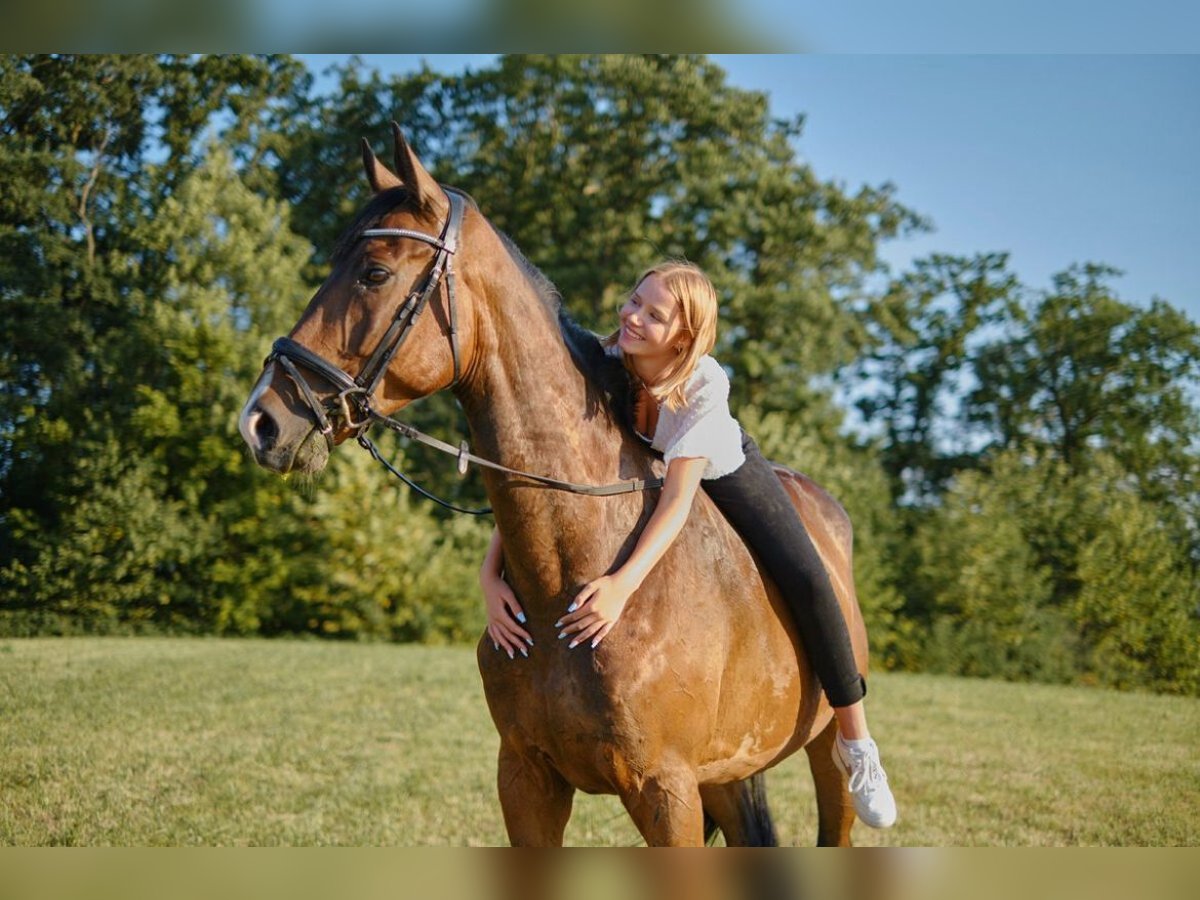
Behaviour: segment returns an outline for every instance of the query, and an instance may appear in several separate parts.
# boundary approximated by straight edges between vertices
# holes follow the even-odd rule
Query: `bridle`
[[[421,313],[445,276],[449,322],[449,336],[453,357],[454,375],[449,388],[458,382],[461,372],[454,295],[454,275],[451,259],[457,248],[465,202],[459,193],[447,190],[451,210],[438,237],[420,231],[396,228],[374,228],[361,231],[360,238],[383,237],[408,238],[423,241],[437,248],[435,256],[424,276],[411,291],[397,312],[389,327],[357,376],[352,377],[342,369],[287,336],[275,340],[266,362],[278,361],[299,389],[317,421],[319,430],[332,451],[334,444],[334,429],[329,414],[343,418],[347,427],[358,436],[371,424],[370,398],[383,375],[407,338]],[[338,389],[336,397],[325,405],[321,404],[296,367],[296,362],[324,377]]]
[[[475,515],[491,514],[491,508],[467,509],[438,498],[412,481],[383,458],[367,433],[376,422],[402,435],[457,457],[459,475],[464,475],[470,462],[531,480],[554,489],[596,496],[606,496],[662,487],[662,479],[641,479],[607,485],[580,485],[513,469],[471,454],[465,440],[457,448],[421,432],[411,426],[373,410],[370,401],[377,386],[440,285],[444,284],[447,310],[447,331],[453,362],[453,378],[446,388],[452,388],[462,378],[455,297],[455,275],[451,261],[458,248],[466,200],[461,191],[443,186],[450,209],[439,236],[403,228],[372,228],[361,231],[359,238],[380,237],[421,240],[437,250],[431,264],[412,289],[358,375],[354,377],[316,353],[288,337],[277,338],[263,365],[277,361],[299,390],[330,450],[335,446],[333,421],[340,418],[358,441],[384,467],[422,495],[454,511]],[[299,371],[298,364],[326,379],[337,389],[336,395],[323,404]]]

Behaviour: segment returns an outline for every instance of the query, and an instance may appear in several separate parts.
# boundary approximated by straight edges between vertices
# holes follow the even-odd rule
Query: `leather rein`
[[[334,448],[334,422],[340,418],[374,459],[420,494],[452,511],[475,515],[491,514],[492,508],[466,509],[437,497],[408,478],[385,459],[367,434],[375,423],[456,458],[459,475],[465,475],[469,462],[533,481],[552,489],[595,496],[605,496],[661,488],[663,479],[640,479],[605,485],[576,484],[507,467],[472,454],[465,439],[456,447],[426,434],[405,423],[374,411],[370,402],[375,389],[434,294],[444,283],[448,317],[447,333],[453,360],[453,378],[446,387],[451,388],[461,379],[461,367],[455,296],[455,275],[451,261],[458,248],[465,206],[464,195],[452,188],[443,188],[451,208],[439,236],[402,228],[370,228],[361,232],[359,238],[383,237],[424,241],[435,248],[435,257],[426,272],[409,293],[389,327],[355,378],[319,355],[288,337],[277,338],[264,364],[277,361],[298,388],[330,450]],[[335,386],[337,394],[322,404],[299,370],[299,366],[319,375]]]

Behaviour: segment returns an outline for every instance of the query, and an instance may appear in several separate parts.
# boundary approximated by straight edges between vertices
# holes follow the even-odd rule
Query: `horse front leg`
[[[623,779],[619,792],[621,800],[636,826],[649,846],[704,846],[704,811],[695,772],[687,766],[676,765],[632,779]]]
[[[502,740],[498,759],[498,792],[507,832],[511,846],[532,846],[539,847],[562,846],[565,829],[571,813],[575,789],[545,760],[537,756],[519,752]]]

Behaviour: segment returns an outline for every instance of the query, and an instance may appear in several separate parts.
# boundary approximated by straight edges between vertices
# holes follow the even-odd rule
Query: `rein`
[[[605,485],[583,485],[510,468],[470,453],[466,440],[456,447],[428,435],[407,424],[374,411],[369,403],[376,387],[434,293],[444,282],[448,313],[448,335],[453,361],[453,378],[446,387],[452,388],[460,380],[461,370],[452,258],[458,248],[465,203],[461,192],[444,187],[451,209],[439,236],[404,228],[374,228],[361,231],[360,238],[383,237],[415,239],[430,244],[437,252],[423,279],[411,292],[356,378],[287,336],[277,339],[263,365],[277,360],[291,380],[296,384],[330,450],[335,446],[333,420],[340,419],[375,460],[423,496],[451,510],[472,515],[491,514],[492,508],[469,509],[451,504],[419,486],[384,459],[367,434],[375,423],[456,458],[459,475],[465,475],[469,462],[532,481],[552,489],[594,496],[605,496],[661,488],[664,479],[640,479]],[[300,372],[297,364],[327,379],[339,392],[323,404]]]

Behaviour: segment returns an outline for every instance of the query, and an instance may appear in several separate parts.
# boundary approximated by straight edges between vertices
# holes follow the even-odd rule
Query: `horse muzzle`
[[[288,474],[294,471],[313,473],[323,470],[329,459],[329,444],[310,417],[290,410],[276,393],[269,390],[274,367],[269,363],[241,412],[238,423],[239,431],[258,465],[277,474]]]

